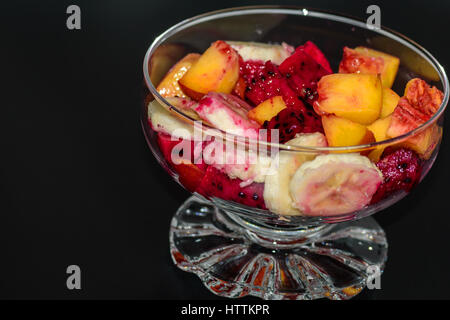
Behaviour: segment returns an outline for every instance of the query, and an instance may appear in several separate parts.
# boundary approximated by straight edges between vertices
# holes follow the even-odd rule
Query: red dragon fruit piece
[[[201,163],[197,164],[193,163],[194,159],[193,157],[194,153],[193,149],[195,144],[199,144],[190,140],[191,146],[191,153],[190,157],[191,161],[185,161],[178,164],[175,164],[172,159],[172,155],[173,149],[183,140],[179,139],[173,141],[169,135],[161,133],[158,133],[157,141],[161,151],[164,157],[168,162],[173,170],[178,174],[178,180],[188,191],[194,192],[200,184],[205,174],[206,170],[208,166],[202,161]],[[183,156],[180,153],[179,156]]]
[[[375,203],[392,193],[398,190],[404,190],[408,192],[419,182],[422,169],[419,158],[415,152],[408,149],[403,148],[395,150],[394,149],[388,150],[387,148],[383,156],[376,164],[382,173],[384,178],[384,181],[372,198],[371,203]]]
[[[160,149],[164,157],[168,162],[172,166],[176,165],[175,164],[172,159],[172,150],[183,140],[180,138],[172,140],[171,136],[167,134],[159,132],[157,135],[157,141]],[[195,159],[196,156],[201,157],[202,152],[201,150],[205,147],[207,142],[201,142],[189,141],[191,145],[190,148],[190,154],[186,155],[182,154],[184,151],[179,150],[178,157],[186,159],[189,159],[190,163],[195,164],[200,170],[205,171],[207,166],[202,159]],[[202,149],[195,152],[196,147]],[[200,142],[202,145],[201,147],[199,146]]]
[[[266,70],[265,62],[257,60],[249,60],[243,61],[241,58],[240,63],[240,76],[244,78],[246,82],[250,83],[252,79],[255,79],[265,74],[265,68]]]
[[[313,42],[309,41],[308,41],[303,45],[298,48],[301,48],[318,63],[324,68],[327,72],[332,73],[332,70],[330,66],[329,62],[324,54]]]
[[[252,71],[247,72],[245,80],[246,80],[247,86],[245,93],[245,97],[255,106],[272,97],[281,95],[287,106],[290,106],[304,109],[305,107],[302,101],[298,97],[294,90],[291,89],[286,79],[280,73],[277,66],[268,61],[264,65],[264,69],[256,68],[251,69]]]
[[[310,133],[319,132],[323,133],[323,129],[321,119],[312,111],[308,110],[304,110],[297,108],[289,107],[282,110],[274,117],[271,120],[264,123],[263,127],[269,131],[273,129],[279,129],[279,143],[284,143],[294,138],[297,133]],[[267,138],[270,143],[271,140],[271,134],[267,133]]]
[[[317,84],[322,76],[330,74],[330,72],[320,65],[315,59],[308,55],[305,49],[301,47],[298,47],[293,55],[284,60],[279,67],[279,71],[288,79],[289,86],[294,90],[296,94],[311,104],[317,99]]]
[[[174,141],[172,140],[170,135],[165,134],[161,132],[157,133],[157,140],[158,144],[163,156],[172,166],[173,164],[172,157],[172,153],[171,155],[173,149],[177,144],[181,142],[181,138]]]
[[[246,89],[253,79],[256,79],[260,77],[264,74],[265,67],[265,63],[261,61],[257,60],[248,60],[244,61],[240,55],[239,58],[240,69],[239,74],[239,78],[232,92],[235,95],[244,100],[245,100],[245,95]]]
[[[244,187],[239,186],[243,181],[240,179],[231,179],[226,174],[211,166],[209,166],[202,180],[196,190],[200,194],[208,198],[215,197],[239,203],[245,205],[262,209],[266,209],[263,197],[264,184],[260,183],[253,183]]]

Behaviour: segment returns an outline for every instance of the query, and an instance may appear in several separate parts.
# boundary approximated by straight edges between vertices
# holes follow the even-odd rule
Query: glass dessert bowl
[[[301,8],[272,6],[234,8],[205,14],[181,22],[157,37],[148,50],[144,62],[144,75],[148,91],[142,110],[142,126],[150,148],[158,161],[176,181],[193,194],[173,216],[170,231],[170,249],[174,263],[183,270],[197,274],[208,289],[221,296],[236,297],[251,295],[267,299],[349,299],[382,273],[387,257],[387,242],[384,232],[370,215],[399,201],[426,176],[437,156],[442,135],[443,113],[448,101],[448,81],[444,70],[432,55],[415,43],[403,36],[383,28],[374,30],[361,21],[329,13]]]

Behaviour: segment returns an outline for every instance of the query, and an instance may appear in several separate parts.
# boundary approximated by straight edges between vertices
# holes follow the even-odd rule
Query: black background
[[[188,195],[160,168],[148,149],[139,125],[139,109],[142,102],[142,60],[146,50],[156,35],[183,19],[215,9],[244,5],[265,4],[291,4],[325,9],[365,18],[367,5],[378,4],[382,11],[382,24],[405,34],[425,47],[445,66],[450,66],[450,50],[448,38],[450,14],[450,2],[441,0],[397,1],[215,1],[177,1],[173,0],[111,1],[48,0],[3,2],[0,6],[1,24],[1,47],[0,170],[0,298],[53,299],[69,298],[216,299],[194,275],[180,271],[172,264],[168,249],[168,230],[171,216]],[[376,219],[386,230],[389,242],[389,258],[381,282],[382,290],[364,290],[356,299],[450,298],[450,265],[448,232],[450,217],[448,201],[450,170],[446,167],[450,156],[446,131],[440,154],[431,172],[418,188],[403,201],[376,215]],[[80,5],[82,14],[82,30],[70,32],[66,27],[66,7],[71,4]],[[69,291],[66,287],[66,267],[72,264],[80,265],[82,272],[82,290]]]

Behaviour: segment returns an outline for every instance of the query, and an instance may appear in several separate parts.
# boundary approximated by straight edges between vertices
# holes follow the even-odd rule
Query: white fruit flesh
[[[203,150],[203,158],[206,163],[226,173],[231,178],[238,178],[244,181],[242,187],[253,182],[263,182],[271,167],[271,163],[272,159],[266,155],[259,155],[255,152],[241,148],[237,145],[224,143],[218,139],[209,143]]]
[[[266,207],[273,212],[282,215],[298,215],[302,214],[299,210],[293,207],[293,201],[290,195],[289,188],[290,182],[292,177],[298,168],[305,162],[314,159],[315,154],[311,153],[291,152],[281,151],[277,156],[273,162],[272,173],[267,175],[265,179],[264,196]],[[327,142],[326,137],[320,133],[310,133],[308,134],[299,134],[293,139],[287,142],[286,145],[299,146],[306,146],[327,147]]]
[[[304,215],[317,216],[330,216],[354,212],[363,208],[369,203],[373,195],[383,180],[383,176],[376,166],[366,157],[356,154],[330,154],[326,155],[320,155],[313,160],[305,163],[296,171],[290,183],[290,192],[294,202],[294,206],[300,210]]]
[[[213,92],[209,92],[197,105],[193,107],[202,119],[210,123],[216,128],[232,134],[257,140],[258,136],[259,124],[247,118],[247,113],[251,108],[247,103],[234,96],[227,94]]]
[[[172,114],[163,107],[157,100],[154,100],[148,104],[148,116],[151,123],[152,127],[155,131],[162,132],[169,135],[179,138],[187,139],[192,140],[194,136],[194,127],[188,123],[182,120],[178,117]]]
[[[201,119],[197,113],[193,110],[193,108],[196,103],[195,101],[187,97],[168,97],[164,99],[166,99],[168,103],[175,107],[186,115],[190,117],[195,120],[201,120]]]
[[[280,64],[288,57],[289,57],[294,50],[294,48],[286,44],[280,45],[274,45],[262,43],[250,42],[226,41],[233,49],[237,51],[244,61],[249,60],[260,60],[264,62],[269,60],[276,64]]]

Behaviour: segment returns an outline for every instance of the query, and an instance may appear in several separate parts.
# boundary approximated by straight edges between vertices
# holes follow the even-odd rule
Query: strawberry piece
[[[399,190],[404,190],[408,192],[419,182],[422,169],[419,158],[416,153],[408,149],[403,148],[395,150],[394,149],[386,150],[382,158],[376,164],[382,173],[385,181],[380,186],[370,202],[375,203],[386,197],[393,192]]]
[[[326,70],[327,72],[332,73],[332,70],[330,66],[329,62],[324,54],[313,42],[309,41],[308,41],[302,46],[301,46],[306,53],[310,56]]]
[[[271,137],[270,130],[274,129],[279,130],[279,143],[284,143],[294,138],[297,133],[310,133],[319,132],[323,133],[323,129],[321,119],[314,112],[309,110],[290,107],[282,110],[274,117],[271,120],[264,123],[263,127],[268,130],[267,138],[270,143]]]
[[[245,205],[262,209],[266,209],[263,197],[264,185],[263,183],[253,183],[245,187],[241,187],[240,185],[243,181],[240,179],[230,179],[226,174],[211,166],[209,166],[201,182],[195,191],[207,198],[215,197],[239,203]]]
[[[293,55],[284,60],[282,64],[279,66],[279,70],[288,80],[289,85],[295,92],[299,96],[306,100],[311,104],[317,99],[317,84],[322,76],[332,73],[322,67],[315,59],[308,55],[305,49],[301,46],[296,49]]]

